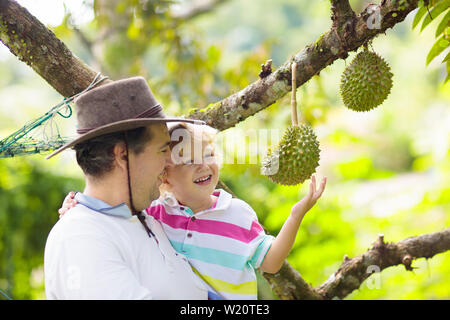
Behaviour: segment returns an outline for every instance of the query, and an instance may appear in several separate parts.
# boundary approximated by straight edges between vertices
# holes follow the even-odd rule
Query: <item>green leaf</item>
[[[450,51],[444,59],[443,59],[442,63],[450,61]]]
[[[207,50],[207,54],[208,60],[213,64],[217,64],[220,59],[221,53],[218,47],[213,45],[211,45]]]
[[[448,8],[449,8],[450,4],[450,0],[440,0],[431,10],[429,15],[428,13],[423,21],[420,32],[421,31],[429,24]]]
[[[435,37],[437,38],[440,34],[444,32],[445,28],[449,25],[450,21],[450,9],[449,9],[446,14],[441,21],[438,26],[435,33]]]
[[[414,17],[414,19],[412,25],[412,29],[414,29],[419,23],[423,17],[427,12],[427,10],[426,6],[423,6],[419,8]]]
[[[441,36],[433,45],[427,56],[426,61],[426,65],[427,65],[437,56],[448,47],[449,47],[450,43],[448,40],[444,39],[444,36]]]

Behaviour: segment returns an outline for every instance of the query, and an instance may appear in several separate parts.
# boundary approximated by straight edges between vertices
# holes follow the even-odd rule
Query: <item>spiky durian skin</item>
[[[346,107],[355,111],[368,111],[380,105],[388,96],[392,87],[392,75],[389,65],[377,53],[365,50],[357,55],[351,63],[344,71],[341,78],[340,90],[343,101]]]
[[[283,185],[296,185],[303,182],[311,177],[319,163],[320,155],[319,143],[313,130],[309,125],[303,124],[299,126],[290,126],[285,132],[279,144],[273,152],[269,150],[267,157],[262,162],[262,174],[268,176],[274,182]]]

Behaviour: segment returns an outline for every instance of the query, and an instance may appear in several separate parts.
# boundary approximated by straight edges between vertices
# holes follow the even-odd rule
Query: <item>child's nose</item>
[[[194,164],[195,164],[201,167],[207,166],[207,162],[204,160],[207,160],[203,157],[194,157]]]
[[[198,165],[200,170],[206,168],[210,167],[209,166],[209,163],[207,159],[203,158],[199,164]]]

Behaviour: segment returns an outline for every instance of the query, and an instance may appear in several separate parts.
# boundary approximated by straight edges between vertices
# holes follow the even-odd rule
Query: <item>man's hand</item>
[[[320,189],[316,190],[316,180],[313,174],[308,194],[301,200],[292,207],[291,211],[291,215],[298,217],[303,217],[306,213],[306,212],[310,210],[321,196],[325,188],[327,178],[325,177],[323,178],[319,188]]]
[[[70,209],[75,206],[78,202],[74,199],[75,193],[76,192],[71,191],[65,198],[63,202],[62,206],[58,211],[60,218]]]

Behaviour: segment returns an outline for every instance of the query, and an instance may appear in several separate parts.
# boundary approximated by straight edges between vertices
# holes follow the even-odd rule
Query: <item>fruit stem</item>
[[[297,64],[294,60],[291,66],[292,87],[291,96],[291,112],[292,126],[298,126],[297,108],[296,93],[297,86],[296,85],[296,70]]]

